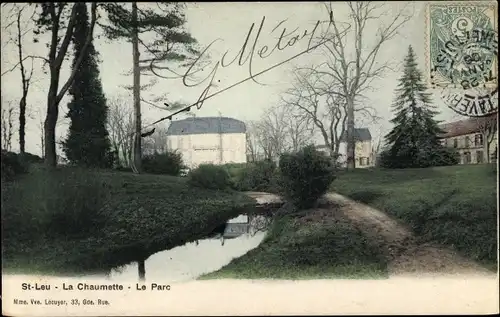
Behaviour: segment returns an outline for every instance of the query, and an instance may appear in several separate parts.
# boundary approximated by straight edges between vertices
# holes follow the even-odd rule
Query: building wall
[[[498,144],[497,136],[496,133],[493,140],[490,145],[490,153],[486,153],[486,148],[485,144],[486,140],[483,140],[483,136],[479,133],[473,133],[471,134],[461,135],[442,139],[443,144],[448,147],[457,149],[460,155],[460,164],[479,164],[488,162],[487,155],[491,156]]]
[[[374,166],[374,160],[372,157],[372,143],[370,139],[366,141],[357,141],[355,145],[355,150],[356,168],[366,168]],[[339,154],[340,156],[338,160],[342,167],[346,165],[347,143],[342,142],[339,147]],[[319,151],[329,154],[328,148],[318,148]]]
[[[355,145],[355,150],[356,168],[366,168],[374,166],[374,160],[372,157],[372,143],[370,139],[365,141],[357,141]],[[346,163],[347,147],[347,143],[341,142],[339,149],[339,153],[341,156],[338,161],[343,165],[347,164]]]
[[[184,162],[188,167],[193,168],[204,163],[216,164],[237,163],[246,163],[246,137],[244,133],[231,133],[229,134],[202,134],[180,135],[171,135],[167,136],[167,145],[169,149],[178,150],[182,155]],[[222,163],[220,159],[222,151]]]

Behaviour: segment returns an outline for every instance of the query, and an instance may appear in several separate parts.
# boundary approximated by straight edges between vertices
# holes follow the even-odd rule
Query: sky
[[[303,34],[307,29],[310,33],[318,20],[325,20],[329,17],[320,2],[266,2],[204,3],[189,3],[186,10],[187,28],[203,49],[216,40],[209,50],[212,63],[202,72],[203,78],[208,75],[227,50],[226,63],[238,54],[252,24],[255,23],[251,43],[261,22],[265,18],[259,41],[260,45],[274,46],[283,28],[287,27],[287,32],[297,29],[296,34]],[[326,57],[317,49],[311,53],[302,55],[267,72],[258,77],[259,84],[251,80],[220,93],[205,101],[201,109],[196,110],[196,116],[224,116],[236,118],[246,122],[259,119],[266,109],[278,103],[282,94],[290,85],[292,79],[290,70],[293,65],[317,65],[324,61]],[[132,84],[132,75],[127,75],[132,65],[132,45],[124,41],[111,42],[98,36],[102,31],[96,27],[95,45],[100,54],[100,74],[105,95],[108,99],[120,97],[126,107],[133,106],[124,86]],[[407,9],[413,10],[412,19],[401,28],[397,36],[382,47],[377,62],[391,61],[402,62],[410,45],[414,47],[420,68],[426,76],[425,29],[425,2],[412,2]],[[366,94],[367,99],[363,101],[375,108],[382,120],[362,126],[369,128],[374,139],[378,139],[391,129],[391,105],[401,72],[399,67],[373,82],[373,90]],[[28,97],[29,116],[26,131],[26,151],[40,155],[40,124],[45,118],[48,75],[44,74],[37,61],[34,68],[33,84]],[[195,87],[185,87],[181,79],[166,79],[158,78],[157,83],[142,95],[147,101],[166,94],[166,102],[182,101],[195,104],[206,85],[201,84]],[[281,51],[275,51],[267,58],[254,57],[252,67],[254,74],[290,58],[307,48],[307,37],[296,44]],[[215,79],[217,85],[210,92],[215,93],[249,77],[248,63],[241,66],[236,63],[218,70]],[[2,59],[1,63],[2,73],[11,68],[17,63],[16,47],[7,41],[13,31],[6,28],[8,12],[2,7]],[[1,77],[2,103],[12,101],[17,103],[21,95],[20,74],[17,69]],[[391,14],[408,4],[403,2],[388,2],[384,4],[389,14],[371,22],[365,43],[368,47],[378,27],[389,21]],[[431,90],[434,102],[440,112],[437,119],[448,122],[461,118],[440,101],[439,94]],[[46,56],[48,52],[42,37],[39,43],[33,43],[29,34],[25,38],[24,54]],[[64,117],[69,99],[67,94],[60,105],[60,120],[56,132],[58,139],[64,138],[69,123]],[[142,109],[143,122],[151,122],[161,117],[167,116],[169,112],[143,104]],[[347,19],[346,5],[341,2],[333,2],[334,17],[341,22]],[[62,82],[68,77],[70,60],[63,65]],[[13,150],[18,151],[17,133],[13,139]],[[150,77],[141,76],[142,83]],[[26,19],[23,25],[31,25]],[[184,115],[180,115],[174,119],[182,119]]]

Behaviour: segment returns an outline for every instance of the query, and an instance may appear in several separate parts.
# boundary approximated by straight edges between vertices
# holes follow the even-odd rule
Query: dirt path
[[[474,262],[464,258],[455,252],[447,248],[430,243],[422,244],[417,243],[415,237],[410,230],[406,226],[391,218],[383,212],[335,193],[328,193],[324,197],[327,202],[336,204],[342,206],[340,210],[346,218],[352,221],[354,225],[376,241],[382,247],[389,259],[389,263],[388,270],[390,275],[417,275],[428,274],[432,275],[436,274],[460,274],[489,275],[496,275]]]

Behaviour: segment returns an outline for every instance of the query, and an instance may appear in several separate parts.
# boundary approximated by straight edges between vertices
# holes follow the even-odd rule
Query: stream
[[[152,255],[144,262],[145,274],[145,281],[151,280],[155,281],[176,282],[193,280],[204,274],[217,271],[234,259],[242,256],[259,245],[265,237],[268,223],[267,218],[260,216],[250,218],[244,214],[228,221],[224,234],[224,239],[220,237],[213,237],[185,244],[171,249],[158,252]],[[138,268],[138,262],[134,262],[124,266],[113,269],[106,278],[111,281],[118,282],[139,282]]]

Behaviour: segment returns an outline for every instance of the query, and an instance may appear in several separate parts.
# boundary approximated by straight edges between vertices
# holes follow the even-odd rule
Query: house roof
[[[497,114],[485,117],[473,118],[447,123],[439,125],[440,128],[446,132],[440,137],[445,138],[469,134],[481,132],[481,126],[488,120],[497,120]]]
[[[371,133],[370,132],[368,128],[355,128],[354,131],[354,135],[355,141],[368,141],[372,139]],[[346,135],[344,134],[341,138],[341,142],[346,142]]]
[[[166,133],[168,135],[177,135],[200,134],[234,133],[246,133],[246,126],[244,122],[232,118],[224,117],[194,117],[192,118],[187,118],[182,120],[172,121]]]

